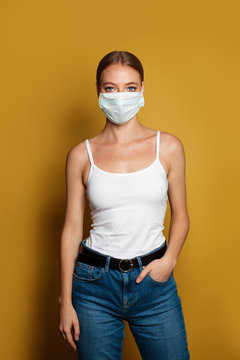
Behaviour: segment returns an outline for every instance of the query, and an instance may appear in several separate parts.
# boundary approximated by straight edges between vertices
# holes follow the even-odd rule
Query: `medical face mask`
[[[100,93],[99,96],[99,105],[101,109],[109,120],[116,124],[120,125],[125,123],[131,119],[139,110],[144,104],[143,89],[139,92],[122,92]]]

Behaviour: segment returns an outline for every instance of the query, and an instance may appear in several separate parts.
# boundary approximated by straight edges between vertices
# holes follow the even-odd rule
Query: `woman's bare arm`
[[[167,249],[164,255],[159,259],[152,260],[147,266],[146,265],[139,275],[136,281],[141,282],[146,275],[151,272],[151,276],[158,281],[166,281],[176,265],[179,254],[184,243],[188,232],[190,222],[187,210],[186,188],[185,181],[185,158],[184,149],[180,139],[173,135],[168,133],[164,133],[164,138],[162,135],[161,150],[165,155],[165,160],[164,164],[166,169],[168,169],[168,194],[171,210],[171,220],[169,234],[169,239]]]
[[[65,220],[61,236],[60,251],[60,263],[61,287],[59,301],[60,304],[71,304],[72,280],[74,264],[77,257],[80,243],[82,241],[83,231],[83,223],[85,204],[86,196],[85,187],[82,178],[82,173],[84,158],[84,143],[81,143],[74,147],[68,152],[66,160],[65,176],[66,184],[66,207]]]
[[[177,260],[186,238],[189,228],[190,222],[187,207],[186,185],[185,176],[186,161],[185,156],[184,148],[182,142],[175,136],[171,135],[171,141],[169,141],[168,149],[167,153],[170,166],[168,177],[168,195],[170,204],[171,214],[171,220],[169,232],[169,237],[168,246],[164,257],[171,259],[174,265],[176,265]]]

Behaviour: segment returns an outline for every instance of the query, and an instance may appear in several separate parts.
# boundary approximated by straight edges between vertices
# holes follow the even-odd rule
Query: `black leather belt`
[[[81,244],[80,251],[77,257],[77,261],[79,261],[91,265],[101,267],[105,267],[107,256],[98,254],[93,252],[85,247]],[[129,259],[121,259],[110,257],[109,268],[114,269],[118,269],[124,272],[131,270],[132,268],[139,267],[138,261],[136,257]],[[164,246],[158,250],[148,255],[140,256],[141,260],[143,266],[145,266],[153,260],[157,259],[162,257],[166,251],[167,247],[167,243],[165,242]]]

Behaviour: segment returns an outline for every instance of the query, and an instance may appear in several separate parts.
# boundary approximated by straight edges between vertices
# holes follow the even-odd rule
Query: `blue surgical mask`
[[[144,104],[143,89],[139,92],[121,92],[99,93],[99,105],[101,109],[109,120],[116,124],[120,125],[125,123],[129,121],[139,110]]]

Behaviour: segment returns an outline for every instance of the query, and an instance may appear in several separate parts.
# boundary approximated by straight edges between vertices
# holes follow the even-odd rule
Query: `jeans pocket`
[[[164,285],[169,283],[173,277],[173,270],[167,280],[163,281],[159,281],[152,278],[149,273],[146,276],[146,278],[150,280],[153,283],[157,285]]]
[[[75,264],[73,273],[73,277],[75,280],[82,281],[87,281],[92,282],[96,281],[100,279],[104,272],[104,267],[99,267],[91,265],[78,261],[76,261]]]

